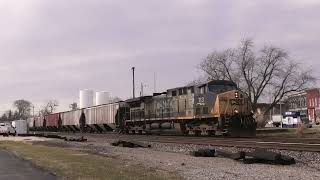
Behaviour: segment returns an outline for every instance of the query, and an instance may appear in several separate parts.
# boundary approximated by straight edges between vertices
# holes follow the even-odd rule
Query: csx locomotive
[[[134,134],[160,134],[175,133],[198,136],[203,135],[211,136],[216,135],[221,135],[237,137],[242,137],[255,136],[256,128],[256,123],[253,116],[250,102],[246,94],[240,91],[234,82],[222,80],[214,80],[204,84],[188,86],[170,89],[162,93],[156,93],[151,96],[144,96],[123,101],[76,110],[46,115],[45,117],[37,117],[28,119],[30,127],[36,130],[59,131],[74,131],[101,132],[113,130],[118,130],[125,133]]]

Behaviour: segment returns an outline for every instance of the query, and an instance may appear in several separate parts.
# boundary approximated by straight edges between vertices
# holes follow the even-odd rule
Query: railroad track
[[[79,137],[83,136],[90,141],[105,143],[107,139],[109,140],[116,140],[118,139],[131,141],[135,141],[154,142],[159,143],[182,144],[204,145],[217,146],[235,147],[242,148],[258,148],[273,149],[284,150],[301,151],[316,152],[320,152],[320,139],[314,138],[234,138],[212,137],[197,137],[175,136],[162,136],[140,135],[127,135],[111,133],[103,134],[97,134],[63,133],[50,133],[46,132],[45,134],[53,134],[70,137]]]

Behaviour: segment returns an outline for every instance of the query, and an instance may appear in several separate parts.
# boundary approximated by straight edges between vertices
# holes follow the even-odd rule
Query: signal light
[[[235,92],[235,98],[239,98],[239,96],[238,92]]]

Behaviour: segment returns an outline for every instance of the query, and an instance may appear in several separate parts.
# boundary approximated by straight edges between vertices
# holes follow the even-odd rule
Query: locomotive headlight
[[[236,109],[235,108],[234,113],[238,114],[240,112]]]
[[[235,92],[235,98],[239,98],[239,93],[237,92]]]

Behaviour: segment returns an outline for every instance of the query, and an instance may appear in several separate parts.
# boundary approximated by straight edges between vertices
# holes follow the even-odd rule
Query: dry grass
[[[88,154],[83,152],[68,149],[38,145],[33,145],[20,142],[2,141],[0,143],[0,147],[15,152],[19,156],[34,163],[35,165],[52,172],[63,179],[78,179],[76,180],[91,179],[99,180],[106,179],[119,179],[124,180],[128,179],[137,180],[148,179],[153,180],[176,179],[180,179],[180,177],[166,172],[160,172],[150,169],[124,162],[117,159],[99,156],[99,155]]]
[[[300,123],[296,129],[296,133],[298,137],[303,137],[305,133],[305,132],[307,129],[306,125],[304,123]]]

